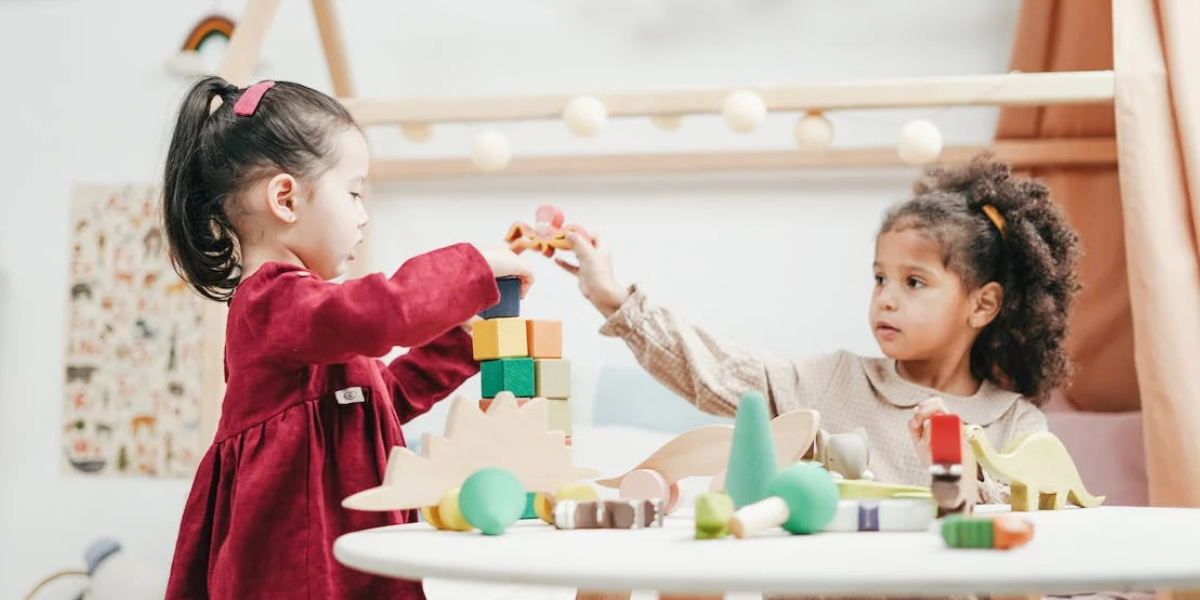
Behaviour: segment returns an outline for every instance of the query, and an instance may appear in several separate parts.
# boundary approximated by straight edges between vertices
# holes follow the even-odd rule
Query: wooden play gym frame
[[[1001,74],[789,85],[739,87],[759,94],[769,112],[819,113],[840,110],[967,106],[1040,106],[1074,104],[1108,104],[1114,101],[1114,73],[1103,71]],[[467,159],[409,159],[377,158],[372,161],[371,177],[375,182],[491,176],[525,176],[776,170],[804,168],[880,167],[904,166],[893,147],[749,152],[609,154],[592,156],[515,156],[500,173],[482,173]],[[492,97],[406,98],[359,98],[351,77],[334,0],[311,0],[332,83],[332,94],[343,102],[363,127],[473,122],[525,121],[560,119],[565,106],[580,94]],[[992,142],[986,148],[1018,168],[1054,166],[1110,166],[1117,162],[1117,144],[1114,138],[1070,138]],[[615,92],[591,94],[603,102],[610,117],[643,117],[721,114],[723,101],[735,89],[709,89],[656,92]],[[248,86],[258,54],[282,0],[249,0],[235,28],[216,73],[235,85]],[[204,389],[201,412],[201,434],[209,441],[215,431],[224,392],[223,359],[227,306],[211,301],[205,311]],[[983,147],[947,147],[937,161],[957,162],[977,154]],[[369,270],[370,258],[361,255],[351,276],[360,276]]]

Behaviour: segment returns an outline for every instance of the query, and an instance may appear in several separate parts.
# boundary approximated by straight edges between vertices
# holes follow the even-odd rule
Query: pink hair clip
[[[241,116],[248,116],[253,115],[266,91],[275,85],[275,81],[265,80],[254,84],[246,89],[238,98],[233,109],[236,115]]]

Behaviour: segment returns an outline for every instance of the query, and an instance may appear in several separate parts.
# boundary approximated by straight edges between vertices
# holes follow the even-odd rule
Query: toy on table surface
[[[951,414],[939,414],[929,418],[930,433],[929,437],[930,455],[931,493],[937,504],[939,518],[948,514],[972,514],[978,494],[977,468],[972,452],[964,452],[965,442],[963,425],[959,416]]]
[[[1057,510],[1065,508],[1067,501],[1084,509],[1102,505],[1105,496],[1094,496],[1087,491],[1069,453],[1057,436],[1047,431],[1034,432],[1017,438],[1001,452],[995,451],[982,428],[973,425],[966,427],[966,437],[975,455],[984,469],[995,479],[1010,484],[1012,510],[1020,512],[1047,509]]]
[[[768,482],[766,489],[766,498],[738,509],[729,522],[729,531],[738,538],[750,537],[769,528],[780,526],[791,534],[809,534],[821,531],[832,521],[838,510],[840,499],[837,488],[831,475],[820,466],[810,462],[800,462],[779,470]]]
[[[565,432],[564,443],[571,444],[573,418],[570,362],[563,357],[562,324],[560,320],[524,318],[521,314],[520,279],[508,277],[496,279],[501,298],[498,303],[479,314],[482,320],[473,324],[473,356],[480,364],[480,406],[486,412],[497,394],[507,392],[516,397],[520,406],[533,397],[546,399],[548,408],[548,428]],[[523,518],[530,519],[537,518],[535,507],[537,494],[530,492]]]
[[[552,494],[573,483],[601,475],[598,470],[573,465],[572,448],[564,443],[564,431],[548,429],[548,399],[533,398],[519,405],[516,398],[509,392],[500,392],[484,413],[477,402],[465,396],[455,396],[450,407],[444,437],[427,433],[423,436],[422,456],[400,446],[392,448],[382,485],[347,496],[342,503],[345,508],[368,511],[385,511],[421,509],[432,524],[446,521],[431,508],[460,504],[463,518],[468,518],[471,509],[466,508],[472,489],[467,480],[484,469],[501,469],[510,473],[522,491],[520,502],[523,511],[526,505],[528,493]],[[492,474],[482,476],[487,483],[485,487],[511,491],[515,486],[498,484],[504,476]],[[446,497],[455,489],[459,489],[457,502]],[[511,500],[498,500],[507,506]]]
[[[1034,532],[1034,525],[1027,520],[1012,514],[1003,514],[989,517],[950,515],[943,519],[940,530],[941,536],[947,545],[952,548],[991,549],[1009,550],[1026,544],[1031,540]]]
[[[665,510],[668,515],[678,508],[681,498],[678,483],[687,477],[712,476],[711,490],[715,491],[725,489],[735,432],[735,426],[721,424],[704,426],[680,434],[654,452],[631,470],[619,476],[595,481],[597,485],[619,489],[621,498],[640,499],[665,498]],[[799,458],[811,445],[816,433],[819,416],[815,410],[798,410],[782,414],[770,420],[768,429],[774,445],[775,468],[797,462]]]
[[[637,500],[627,499],[597,499],[593,500],[558,500],[553,509],[553,525],[559,530],[578,529],[640,529],[656,527],[662,527],[664,517],[662,500],[654,499]]]
[[[837,479],[864,480],[873,480],[874,476],[869,469],[869,442],[865,429],[858,428],[851,432],[829,433],[823,429],[818,430],[811,452],[804,457],[819,463]]]
[[[569,233],[577,233],[590,241],[591,237],[582,227],[572,224],[564,224],[564,212],[556,207],[548,205],[537,207],[534,225],[519,222],[512,224],[504,240],[510,243],[510,249],[518,254],[526,250],[535,250],[550,258],[557,250],[571,249],[566,237]]]
[[[936,519],[936,507],[929,499],[904,499],[894,498],[878,500],[841,500],[835,515],[822,531],[831,532],[879,532],[902,531],[927,531]]]

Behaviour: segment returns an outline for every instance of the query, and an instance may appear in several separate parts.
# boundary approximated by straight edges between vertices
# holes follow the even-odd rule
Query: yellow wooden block
[[[489,319],[475,322],[472,326],[473,338],[473,351],[474,359],[478,361],[492,360],[511,357],[523,357],[528,355],[528,344],[526,319],[512,317]]]
[[[549,406],[549,429],[554,430],[563,431],[569,436],[572,431],[573,415],[571,403],[569,399],[546,399]]]
[[[534,359],[535,379],[535,387],[534,392],[536,396],[554,399],[564,399],[572,397],[571,387],[570,362],[564,359]]]

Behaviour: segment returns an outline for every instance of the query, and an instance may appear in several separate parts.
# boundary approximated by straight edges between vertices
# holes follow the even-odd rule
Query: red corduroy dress
[[[331,551],[335,538],[347,532],[416,520],[414,510],[382,513],[348,510],[340,505],[345,496],[380,485],[391,447],[405,444],[400,425],[428,410],[478,372],[469,334],[457,326],[499,301],[499,291],[489,266],[474,247],[460,243],[407,260],[390,278],[380,273],[340,284],[323,281],[301,267],[270,262],[248,277],[235,292],[228,315],[225,366],[227,389],[215,441],[200,463],[184,510],[166,596],[170,600],[404,600],[424,598],[421,582],[401,581],[361,573],[337,563]],[[410,349],[388,365],[375,358],[388,354],[396,346]]]

